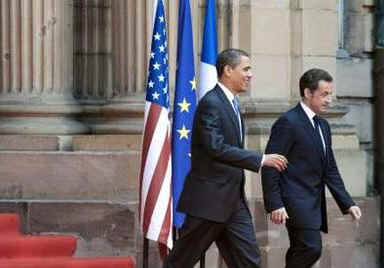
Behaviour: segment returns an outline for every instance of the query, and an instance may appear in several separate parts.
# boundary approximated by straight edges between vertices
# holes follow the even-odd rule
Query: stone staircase
[[[21,216],[21,232],[28,234],[52,235],[63,234],[74,235],[77,239],[76,257],[117,256],[133,256],[136,262],[141,253],[137,252],[139,237],[137,218],[138,179],[137,170],[139,159],[139,135],[89,135],[69,136],[47,135],[0,135],[0,177],[2,182],[0,186],[0,213],[15,213]]]
[[[20,220],[17,214],[5,214],[0,214],[0,235],[2,239],[0,241],[0,268],[133,268],[134,264],[133,259],[129,257],[121,258],[73,258],[72,256],[76,249],[76,238],[72,236],[54,235],[24,235],[19,232],[20,224]]]

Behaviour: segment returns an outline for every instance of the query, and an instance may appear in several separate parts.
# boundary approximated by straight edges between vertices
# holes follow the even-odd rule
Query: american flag
[[[154,21],[154,25],[150,57],[144,120],[144,127],[140,176],[140,214],[141,226],[144,237],[158,242],[168,246],[168,248],[172,248],[173,243],[172,236],[172,203],[171,180],[172,171],[171,158],[171,143],[170,134],[169,107],[168,56],[165,14],[163,0],[158,0]]]

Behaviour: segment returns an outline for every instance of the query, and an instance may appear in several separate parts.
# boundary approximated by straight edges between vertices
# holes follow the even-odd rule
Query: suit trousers
[[[192,268],[199,261],[201,254],[207,250],[213,242],[215,242],[221,255],[226,263],[228,268],[260,268],[260,252],[256,240],[251,216],[248,208],[243,200],[239,202],[237,210],[233,213],[228,221],[224,223],[213,222],[208,220],[187,215],[185,223],[180,232],[180,237],[175,243],[174,247],[165,261],[163,268]]]
[[[310,268],[320,258],[322,249],[322,242],[321,237],[320,230],[301,229],[296,229],[292,227],[288,226],[287,227],[290,243],[290,247],[287,252],[286,257],[286,268]]]

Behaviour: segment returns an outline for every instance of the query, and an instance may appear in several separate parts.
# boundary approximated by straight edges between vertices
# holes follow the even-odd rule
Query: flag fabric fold
[[[140,218],[141,229],[145,238],[156,241],[167,246],[168,248],[172,248],[173,243],[172,234],[172,196],[171,185],[172,173],[171,146],[169,112],[168,50],[167,45],[166,23],[163,0],[158,0],[155,13],[150,58],[148,69],[148,79],[146,91],[143,140],[142,149],[140,173],[139,177],[140,181],[140,196],[139,200]]]
[[[177,58],[176,83],[173,114],[172,143],[172,161],[173,203],[174,207],[173,220],[173,224],[176,228],[180,228],[184,224],[185,214],[177,212],[177,206],[184,183],[186,177],[191,167],[190,152],[190,147],[194,114],[196,107],[196,85],[194,65],[193,32],[192,33],[191,13],[189,0],[179,0],[179,6],[178,29]]]
[[[217,25],[216,23],[215,0],[206,0],[206,7],[203,38],[200,66],[199,84],[198,89],[198,95],[199,101],[209,90],[213,89],[217,82],[216,60],[218,52],[217,43]]]

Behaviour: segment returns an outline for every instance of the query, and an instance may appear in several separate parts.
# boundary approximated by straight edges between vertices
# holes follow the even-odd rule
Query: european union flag
[[[184,224],[185,214],[176,211],[181,192],[184,184],[185,178],[189,171],[191,166],[190,159],[190,149],[193,120],[196,107],[196,85],[194,65],[193,40],[190,5],[188,0],[180,0],[179,8],[178,29],[177,63],[176,80],[176,85],[174,103],[172,138],[172,157],[173,195],[174,219],[173,223],[176,228],[180,228]]]

